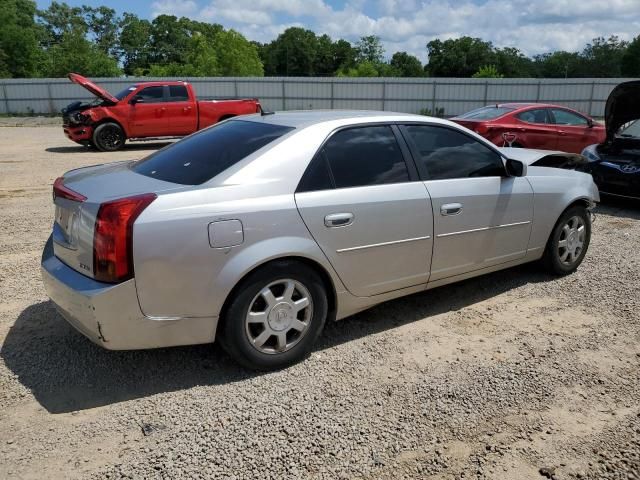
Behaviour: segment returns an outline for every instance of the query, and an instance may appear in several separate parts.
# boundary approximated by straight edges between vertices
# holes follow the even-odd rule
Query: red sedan
[[[451,120],[476,132],[499,146],[507,146],[564,151],[572,153],[581,153],[586,146],[604,141],[606,136],[605,128],[586,115],[566,107],[548,104],[524,103],[504,103],[480,108],[454,118]]]

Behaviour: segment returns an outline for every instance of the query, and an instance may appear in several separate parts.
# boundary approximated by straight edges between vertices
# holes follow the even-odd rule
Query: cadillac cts
[[[384,301],[538,259],[554,274],[572,273],[581,263],[589,246],[591,227],[589,210],[600,197],[590,174],[530,165],[542,154],[522,149],[500,150],[480,136],[452,122],[420,116],[371,112],[319,111],[255,115],[224,121],[137,161],[94,166],[68,172],[54,182],[55,223],[42,257],[42,273],[47,292],[64,317],[83,334],[106,349],[139,349],[219,341],[236,360],[249,368],[266,369],[281,368],[305,357],[328,320],[340,319]]]

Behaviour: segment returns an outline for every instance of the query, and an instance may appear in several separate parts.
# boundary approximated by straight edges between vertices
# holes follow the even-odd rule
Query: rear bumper
[[[42,279],[47,293],[63,317],[76,329],[95,343],[106,349],[115,350],[132,350],[214,342],[217,318],[213,317],[159,319],[146,317],[140,310],[134,279],[115,285],[98,282],[77,272],[60,261],[53,253],[52,237],[50,237],[43,252],[41,264]]]
[[[79,126],[63,125],[63,130],[66,137],[75,142],[85,145],[89,144],[92,138],[93,132],[93,127],[89,126]]]

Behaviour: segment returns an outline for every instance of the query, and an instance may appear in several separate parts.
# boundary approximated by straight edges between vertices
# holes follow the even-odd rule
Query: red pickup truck
[[[74,102],[62,110],[64,134],[71,140],[82,145],[91,146],[103,151],[114,151],[120,149],[127,139],[135,139],[184,136],[231,117],[261,112],[261,106],[257,98],[212,100],[197,100],[192,85],[183,81],[154,81],[137,83],[114,95],[79,74],[71,73],[67,77],[73,82],[82,86],[98,98],[92,102]]]

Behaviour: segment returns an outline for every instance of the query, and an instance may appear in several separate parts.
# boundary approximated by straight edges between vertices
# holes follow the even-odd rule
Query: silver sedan
[[[140,161],[93,166],[68,172],[54,183],[55,223],[42,257],[42,275],[47,292],[64,317],[83,334],[106,349],[139,349],[220,341],[238,362],[253,369],[278,369],[304,358],[328,320],[338,320],[387,300],[539,259],[552,274],[572,273],[582,261],[589,245],[591,226],[589,211],[600,198],[591,176],[579,172],[531,165],[546,152],[500,150],[474,133],[449,121],[414,115],[356,111],[312,111],[255,115],[229,120],[170,145]]]

